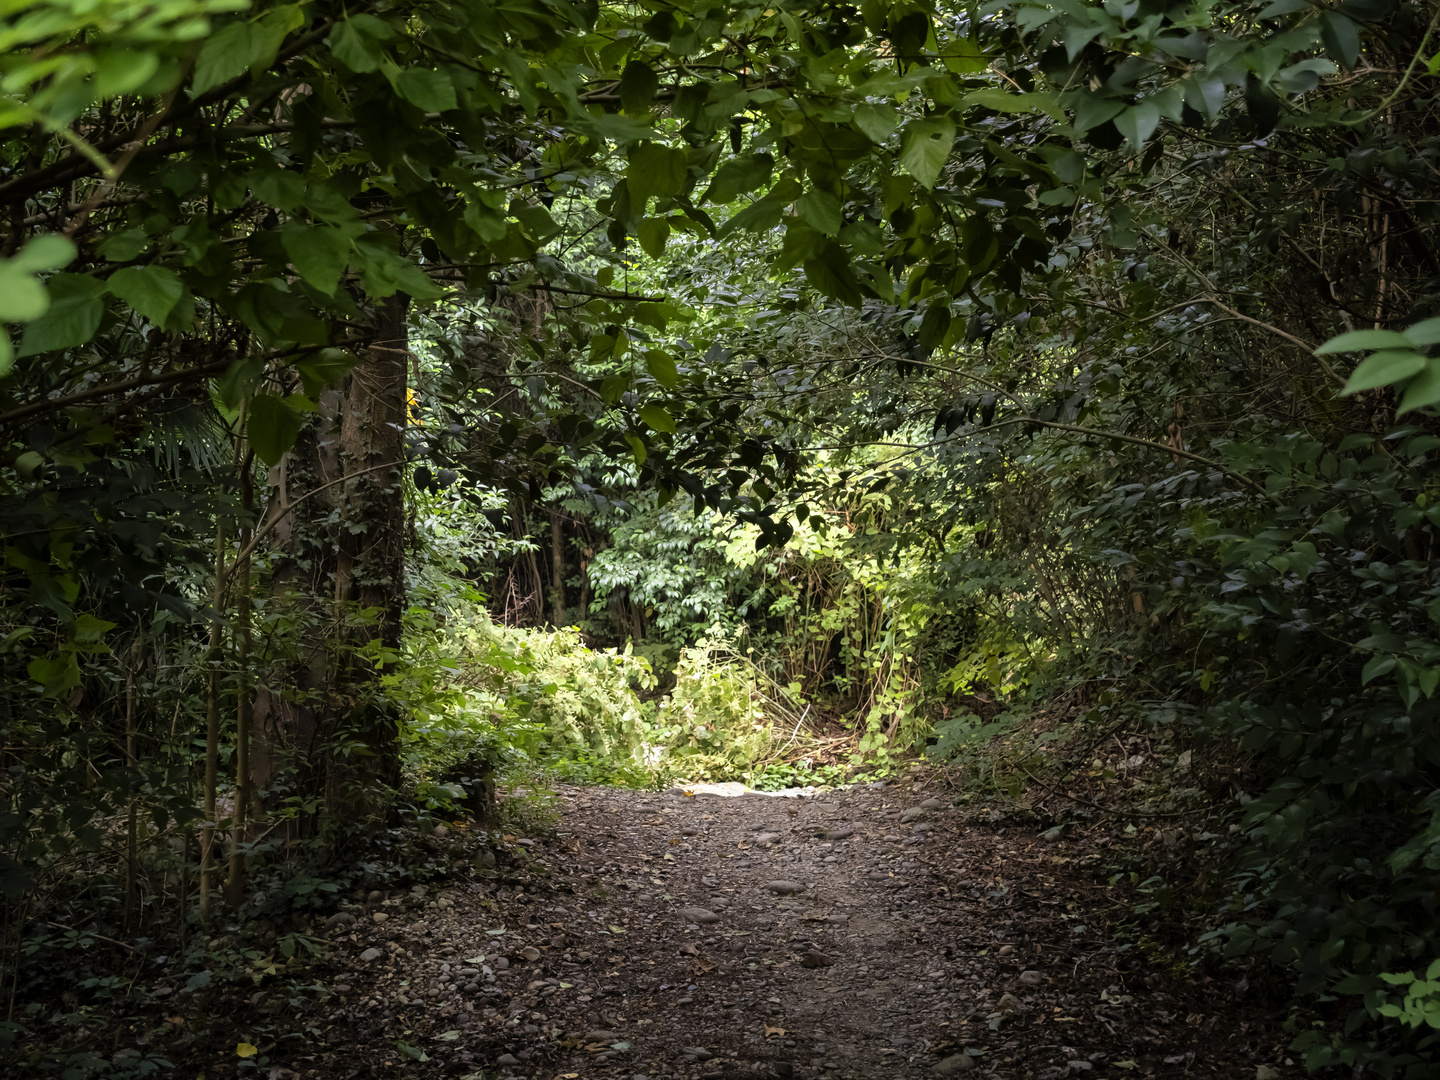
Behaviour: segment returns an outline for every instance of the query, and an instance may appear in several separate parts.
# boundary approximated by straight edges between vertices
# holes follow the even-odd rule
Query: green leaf
[[[1082,92],[1074,101],[1072,126],[1074,134],[1078,137],[1112,119],[1126,107],[1122,100],[1094,92]]]
[[[830,244],[826,250],[825,257],[806,260],[802,265],[807,281],[823,295],[846,304],[859,305],[864,298],[856,278],[842,250]]]
[[[769,179],[774,166],[773,155],[763,153],[736,157],[726,162],[716,173],[702,200],[720,204],[729,203],[740,195],[758,189]]]
[[[626,176],[632,206],[637,213],[642,212],[649,196],[666,197],[680,192],[687,176],[687,164],[685,152],[654,142],[644,142],[632,150]]]
[[[33,238],[12,258],[0,261],[0,322],[28,322],[43,316],[50,306],[51,296],[43,284],[34,277],[34,273],[67,265],[74,260],[76,253],[75,245],[66,238],[51,233]],[[13,354],[3,370],[8,371],[8,363],[13,360]]]
[[[1410,344],[1418,347],[1440,343],[1440,318],[1432,318],[1416,324],[1403,331],[1403,336]]]
[[[999,88],[985,88],[968,94],[961,100],[961,107],[980,106],[1001,113],[1026,113],[1037,112],[1062,118],[1063,114],[1055,97],[1049,94],[1036,92],[1024,93],[1011,93]]]
[[[216,381],[216,389],[224,405],[229,409],[235,409],[241,401],[253,394],[265,372],[266,366],[264,361],[256,358],[243,358],[232,363],[223,377]]]
[[[989,60],[977,41],[970,38],[958,38],[947,43],[942,56],[943,63],[948,70],[960,74],[972,74],[984,71],[989,67]]]
[[[652,377],[666,389],[673,389],[678,383],[679,379],[677,366],[673,358],[667,353],[659,349],[652,349],[646,352],[645,361],[646,369]]]
[[[50,305],[50,296],[44,285],[29,273],[18,267],[14,259],[0,263],[0,322],[27,322],[38,318],[44,314]]]
[[[413,67],[404,69],[395,81],[395,89],[400,96],[425,112],[443,112],[455,109],[457,105],[456,93],[452,81],[446,73],[437,70]]]
[[[57,273],[47,283],[52,302],[45,314],[28,324],[17,355],[23,357],[80,346],[90,341],[98,329],[104,313],[104,305],[101,296],[105,287],[103,282],[84,275]]]
[[[905,125],[899,159],[900,166],[927,190],[933,188],[949,158],[956,134],[955,125],[949,119],[931,119],[912,121]]]
[[[1375,353],[1363,361],[1351,375],[1341,393],[1345,396],[1361,391],[1389,385],[1409,379],[1420,373],[1426,366],[1426,357],[1413,351],[1388,350]]]
[[[675,420],[664,407],[658,404],[650,403],[640,407],[638,411],[640,418],[651,428],[657,431],[674,434],[677,430]]]
[[[247,436],[257,456],[268,465],[276,465],[293,446],[296,438],[305,425],[306,417],[290,405],[290,399],[271,395],[260,395],[251,400],[247,415]]]
[[[28,272],[37,272],[62,268],[75,260],[77,252],[74,243],[66,237],[56,234],[46,234],[34,237],[9,261],[9,265]]]
[[[653,258],[662,257],[670,231],[669,223],[664,218],[648,217],[638,223],[635,229],[635,235],[642,249]]]
[[[152,265],[126,267],[114,273],[108,281],[109,291],[155,325],[164,328],[170,315],[186,296],[186,289],[177,274],[167,268]]]
[[[1397,410],[1397,416],[1415,409],[1434,405],[1440,402],[1440,360],[1430,359],[1423,371],[1410,382]]]
[[[332,55],[352,71],[361,74],[370,73],[379,69],[384,58],[383,48],[372,34],[363,31],[370,29],[362,20],[366,16],[356,16],[339,23],[330,34],[329,43]],[[371,16],[370,20],[374,22],[380,21]]]
[[[1324,355],[1336,353],[1381,349],[1408,349],[1411,343],[1405,335],[1394,331],[1367,329],[1348,332],[1328,340],[1315,350],[1315,355]]]
[[[159,57],[151,52],[137,52],[125,50],[108,50],[97,55],[94,79],[96,99],[103,100],[133,92],[151,78],[159,68]]]
[[[1358,27],[1350,18],[1333,11],[1324,11],[1320,17],[1321,37],[1327,51],[1333,59],[1341,63],[1344,67],[1354,69],[1359,56],[1359,38]]]
[[[647,449],[645,443],[637,436],[631,433],[627,432],[623,436],[631,448],[634,459],[637,466],[643,465],[647,457]]]
[[[1159,110],[1153,102],[1143,101],[1128,108],[1114,118],[1115,127],[1128,141],[1133,149],[1139,149],[1148,141],[1158,125],[1160,117]]]
[[[633,115],[647,112],[653,103],[659,87],[659,78],[650,66],[638,60],[632,60],[625,67],[620,77],[619,94],[623,110]]]
[[[353,244],[348,232],[340,228],[308,225],[293,219],[281,229],[282,245],[295,271],[309,284],[326,295],[333,295],[353,251]]]
[[[837,236],[843,224],[843,208],[838,198],[828,192],[812,188],[796,202],[796,210],[799,217],[817,231],[832,237]]]
[[[72,689],[80,684],[80,674],[77,656],[73,652],[55,657],[46,657],[34,659],[27,664],[27,676],[41,686],[46,697],[56,696]]]
[[[338,348],[325,348],[298,361],[295,365],[302,377],[306,395],[313,397],[326,387],[338,384],[358,363],[358,358],[351,353]]]
[[[1367,685],[1374,680],[1393,671],[1396,666],[1396,657],[1388,655],[1381,654],[1371,657],[1362,670],[1362,685]]]
[[[384,298],[402,291],[417,300],[436,300],[446,295],[445,290],[436,284],[414,263],[396,253],[370,244],[356,243],[353,260],[361,274],[362,284],[366,294],[374,298]]]
[[[196,97],[239,76],[249,70],[252,48],[252,29],[249,21],[236,21],[223,26],[209,36],[200,50],[189,90],[192,97]]]
[[[876,144],[884,143],[896,130],[899,120],[899,114],[893,106],[886,104],[864,104],[856,107],[854,114],[854,121],[857,127]]]

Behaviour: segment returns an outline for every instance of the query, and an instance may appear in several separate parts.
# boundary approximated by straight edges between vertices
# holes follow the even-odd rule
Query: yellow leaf
[[[258,1048],[247,1042],[239,1042],[235,1051],[240,1058],[248,1058],[258,1054]]]
[[[767,1025],[765,1027],[764,1034],[767,1038],[772,1035],[783,1036],[787,1034],[786,1029],[778,1027],[771,1027]]]
[[[624,933],[628,931],[623,927],[614,925],[610,925],[609,928],[612,932],[617,933]]]

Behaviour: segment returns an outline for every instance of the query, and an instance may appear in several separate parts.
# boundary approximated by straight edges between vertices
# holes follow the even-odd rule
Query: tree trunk
[[[552,507],[549,511],[550,524],[551,554],[551,622],[557,629],[565,626],[565,580],[564,539],[561,512]]]
[[[270,518],[275,546],[283,553],[271,576],[272,607],[289,615],[289,650],[257,691],[251,731],[251,797],[273,805],[285,795],[322,800],[326,821],[305,823],[306,834],[319,826],[373,825],[386,811],[399,775],[397,716],[381,695],[380,677],[391,671],[399,648],[405,603],[403,557],[405,523],[403,489],[407,372],[407,297],[395,296],[377,311],[377,335],[341,388],[320,395],[320,415],[271,474]]]

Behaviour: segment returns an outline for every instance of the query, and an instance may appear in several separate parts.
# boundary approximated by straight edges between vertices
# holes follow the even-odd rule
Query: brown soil
[[[261,1047],[281,1076],[387,1077],[399,1074],[560,1078],[905,1078],[948,1074],[1038,1080],[1062,1077],[1298,1077],[1303,1070],[1286,1059],[1278,1018],[1240,999],[1231,984],[1154,968],[1164,950],[1121,949],[1116,931],[1135,901],[1106,885],[1080,841],[1043,839],[1032,825],[986,828],[964,821],[942,791],[902,785],[801,798],[662,795],[611,789],[559,789],[556,830],[508,838],[497,870],[421,895],[370,896],[352,906],[355,926],[332,925],[328,981],[335,993],[311,1024],[330,1049],[314,1057]],[[942,797],[918,822],[900,822],[900,814],[930,796]],[[765,886],[779,879],[805,886],[793,896]],[[713,924],[680,912],[688,906],[715,913]],[[454,851],[466,842],[459,830],[441,841]]]

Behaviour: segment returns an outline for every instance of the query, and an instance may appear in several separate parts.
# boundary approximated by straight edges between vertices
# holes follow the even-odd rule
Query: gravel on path
[[[984,828],[962,821],[943,791],[902,784],[856,788],[804,797],[558,788],[554,834],[509,838],[508,856],[481,880],[397,896],[372,893],[331,927],[338,974],[332,1031],[351,1024],[364,1066],[352,1075],[397,1075],[396,1043],[415,1046],[432,1060],[419,1070],[427,1075],[642,1080],[796,1077],[846,1080],[964,1075],[1022,1080],[1092,1077],[1302,1075],[1285,1057],[1277,1018],[1239,1001],[1225,984],[1123,966],[1115,926],[1129,919],[1131,901],[1090,871],[1078,842],[1045,839],[1027,827]]]

